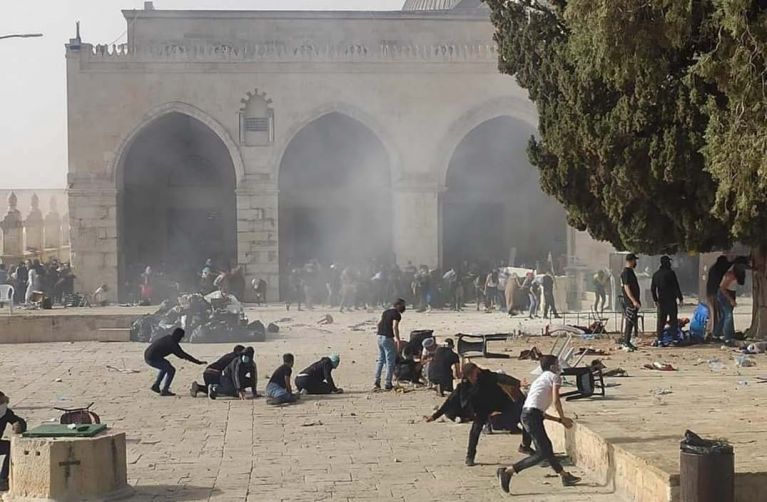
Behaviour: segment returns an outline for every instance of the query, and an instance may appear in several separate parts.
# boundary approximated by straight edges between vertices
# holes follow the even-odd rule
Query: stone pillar
[[[236,191],[237,205],[237,235],[238,263],[243,267],[246,280],[246,300],[252,299],[251,279],[262,278],[268,282],[268,301],[278,301],[279,292],[278,228],[277,224],[278,204],[278,189],[270,180],[262,183],[246,179]]]
[[[43,249],[43,218],[41,210],[39,208],[39,198],[36,193],[33,193],[31,199],[31,208],[27,217],[24,221],[25,250],[34,252],[39,255]]]
[[[439,225],[439,196],[440,190],[437,184],[426,180],[421,180],[411,176],[402,179],[394,186],[392,196],[394,220],[393,235],[393,245],[397,262],[401,267],[411,262],[416,266],[424,264],[430,267],[438,267],[440,255],[439,251],[441,247]]]
[[[71,259],[74,273],[77,277],[75,289],[81,292],[93,292],[100,284],[107,284],[112,291],[117,291],[118,281],[116,201],[117,192],[114,188],[100,185],[83,183],[83,188],[72,188],[68,189],[69,209],[69,225],[72,230],[71,241]]]
[[[21,214],[17,207],[17,197],[13,191],[8,195],[8,209],[6,215],[0,223],[0,227],[3,231],[2,250],[2,258],[4,263],[18,263],[23,257],[23,224]]]
[[[53,195],[50,200],[50,208],[48,213],[44,219],[44,249],[59,249],[61,245],[61,217],[58,212],[57,207],[56,200]]]

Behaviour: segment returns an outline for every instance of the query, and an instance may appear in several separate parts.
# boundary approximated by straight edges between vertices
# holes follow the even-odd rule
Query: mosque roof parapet
[[[252,42],[165,41],[135,44],[131,48],[127,44],[113,45],[101,44],[97,45],[83,44],[81,54],[92,61],[169,62],[200,62],[215,61],[219,62],[266,61],[365,61],[376,62],[399,61],[426,61],[443,62],[475,60],[493,62],[497,61],[497,50],[495,44],[487,41],[467,42],[450,42],[427,44],[384,42],[374,45],[350,41],[336,44],[319,44],[311,43],[291,44],[279,42],[256,43]]]

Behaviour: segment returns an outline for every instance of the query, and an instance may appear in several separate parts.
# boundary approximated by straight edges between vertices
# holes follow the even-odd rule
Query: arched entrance
[[[389,159],[384,146],[375,134],[362,123],[342,113],[330,112],[305,125],[290,141],[281,160],[279,175],[279,242],[280,276],[283,284],[291,267],[300,266],[314,258],[325,265],[332,263],[363,264],[373,259],[392,261],[391,186]]]
[[[447,267],[457,266],[466,261],[486,268],[500,263],[531,267],[539,263],[545,263],[550,252],[554,260],[566,251],[565,214],[556,201],[541,192],[537,170],[529,164],[526,149],[529,137],[536,132],[528,123],[508,116],[499,116],[482,123],[469,132],[457,146],[449,163],[446,179],[446,191],[442,196],[442,263]]]
[[[125,152],[118,178],[118,256],[120,276],[120,297],[127,300],[136,294],[138,277],[144,267],[150,266],[173,282],[178,282],[183,290],[193,290],[197,281],[197,275],[208,257],[220,268],[228,266],[236,257],[236,173],[229,151],[219,136],[200,120],[179,112],[170,112],[157,118],[137,133]]]

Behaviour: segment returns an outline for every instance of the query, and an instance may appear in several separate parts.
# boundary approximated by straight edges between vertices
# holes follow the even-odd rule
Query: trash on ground
[[[724,363],[718,358],[713,358],[706,361],[707,362],[710,369],[711,370],[717,372],[722,371],[725,367]]]
[[[644,364],[642,367],[645,369],[661,371],[678,371],[671,364],[658,362],[657,361],[650,364]]]
[[[625,369],[621,368],[617,368],[609,370],[603,372],[603,376],[606,377],[629,377],[628,373]]]
[[[652,390],[649,392],[655,396],[659,396],[671,394],[674,392],[670,389],[664,388],[657,388]]]
[[[756,365],[756,362],[746,354],[743,354],[735,357],[736,367],[752,367]]]
[[[322,421],[318,421],[307,422],[302,424],[303,427],[319,426],[323,425]]]
[[[107,370],[116,371],[122,373],[129,374],[136,373],[140,373],[140,370],[125,368],[118,368],[110,365],[106,365]]]

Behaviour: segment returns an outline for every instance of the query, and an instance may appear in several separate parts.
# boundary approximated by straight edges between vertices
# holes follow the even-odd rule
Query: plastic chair
[[[13,286],[5,284],[0,284],[0,303],[8,303],[9,315],[13,314],[14,300],[14,295],[15,291]]]

